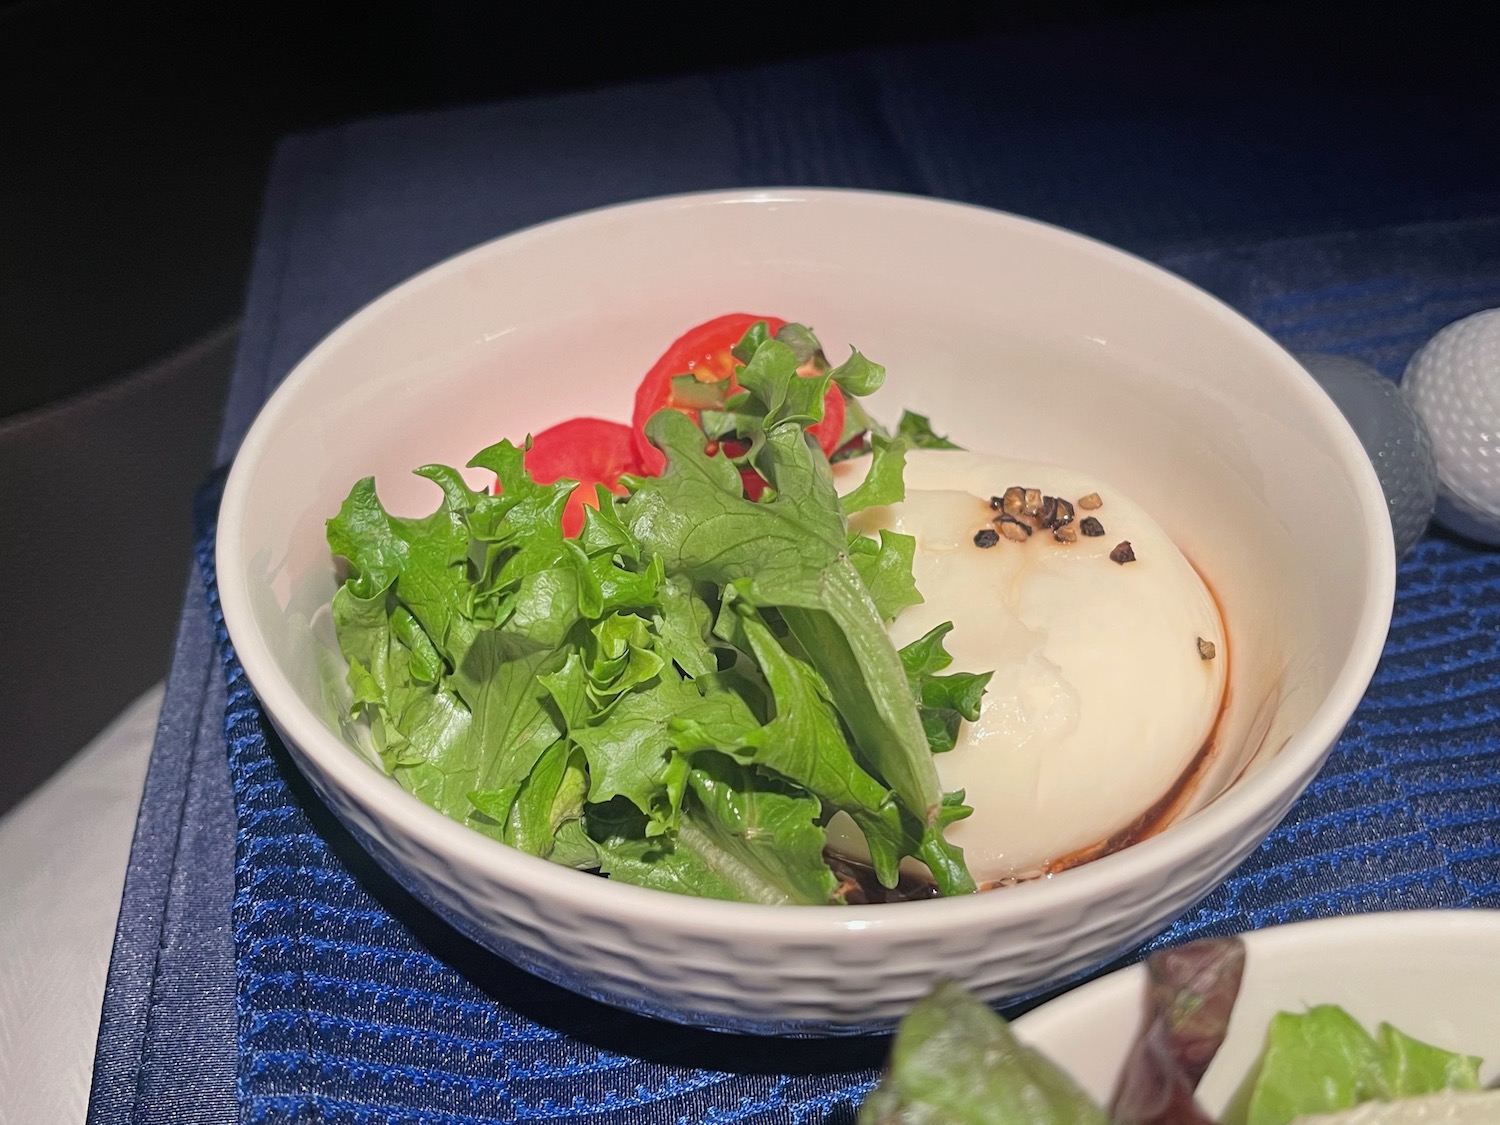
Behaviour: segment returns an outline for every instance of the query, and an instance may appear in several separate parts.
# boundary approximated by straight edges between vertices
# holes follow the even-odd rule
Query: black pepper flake
[[[1099,509],[1102,505],[1102,500],[1097,492],[1092,492],[1076,500],[1076,506],[1085,510],[1094,510]]]
[[[991,496],[989,500],[989,505],[992,510],[1001,510],[1003,503],[1003,499],[999,496]]]
[[[1094,517],[1085,517],[1079,524],[1079,529],[1085,536],[1094,537],[1099,537],[1105,535],[1105,529],[1098,519]]]
[[[1034,530],[1027,524],[1008,515],[1001,515],[996,521],[999,526],[999,532],[1012,541],[1022,542],[1030,538]]]
[[[1060,543],[1074,543],[1077,539],[1077,529],[1069,526],[1064,526],[1053,529],[1053,536],[1056,541]]]
[[[983,528],[976,533],[973,538],[975,545],[981,548],[991,548],[999,542],[1000,536],[998,532],[992,528]]]
[[[1136,557],[1130,541],[1122,541],[1111,550],[1109,558],[1120,565],[1135,561]]]
[[[1216,647],[1214,643],[1199,636],[1196,643],[1199,655],[1202,660],[1207,661],[1213,660],[1216,656]]]
[[[1055,500],[1047,525],[1055,530],[1073,522],[1075,515],[1074,506],[1067,501],[1059,498]]]
[[[1024,506],[1025,490],[1019,486],[1008,487],[1001,498],[1001,508],[1007,516],[1018,519],[1025,515]]]

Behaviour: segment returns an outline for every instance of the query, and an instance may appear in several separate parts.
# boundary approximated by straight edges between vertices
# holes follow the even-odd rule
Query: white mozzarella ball
[[[1228,654],[1216,602],[1194,569],[1150,515],[1107,483],[1056,467],[1012,462],[961,451],[914,451],[907,456],[905,501],[856,514],[850,525],[869,535],[887,528],[916,538],[914,577],[925,602],[904,610],[889,627],[895,644],[902,647],[947,620],[955,625],[946,642],[954,671],[993,672],[978,720],[961,724],[957,747],[935,758],[944,790],[963,789],[974,815],[948,829],[980,884],[1036,875],[1129,829],[1188,776],[1212,734],[1224,691]],[[1096,492],[1103,502],[1097,510],[1075,509],[1074,529],[1087,517],[1097,518],[1105,533],[1060,543],[1044,528],[1022,543],[1003,538],[989,548],[976,544],[975,533],[994,526],[990,498],[1015,484],[1072,502]],[[867,464],[856,460],[836,467],[838,487],[845,492],[862,478]],[[1135,560],[1119,564],[1110,555],[1128,540]]]

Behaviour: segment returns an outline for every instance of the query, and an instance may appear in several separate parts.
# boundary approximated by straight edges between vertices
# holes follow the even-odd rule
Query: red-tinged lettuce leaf
[[[1197,1105],[1193,1093],[1223,1041],[1244,970],[1245,950],[1239,938],[1215,938],[1160,951],[1149,958],[1146,1009],[1142,1030],[1124,1065],[1111,1108],[1111,1116],[1116,1125],[1212,1125],[1212,1119]]]

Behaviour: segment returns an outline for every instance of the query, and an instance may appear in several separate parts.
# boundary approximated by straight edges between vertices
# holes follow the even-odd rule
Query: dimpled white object
[[[1500,308],[1473,314],[1442,329],[1412,357],[1404,374],[1402,388],[1428,428],[1433,446],[1439,479],[1436,518],[1452,530],[1492,545],[1500,545]]]
[[[1438,488],[1432,443],[1422,420],[1395,383],[1364,362],[1346,356],[1331,354],[1310,354],[1297,357],[1339,407],[1359,437],[1376,470],[1387,500],[1398,558],[1406,554],[1419,541],[1433,513]]]

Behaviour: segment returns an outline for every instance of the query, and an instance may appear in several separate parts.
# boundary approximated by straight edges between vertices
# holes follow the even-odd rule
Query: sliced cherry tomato
[[[689,372],[703,382],[717,382],[727,378],[733,380],[736,362],[730,350],[757,321],[765,321],[773,336],[787,322],[775,317],[736,313],[715,318],[691,329],[674,342],[648,372],[637,389],[632,422],[636,454],[645,474],[658,475],[665,466],[665,456],[647,440],[644,430],[646,421],[662,408],[671,407],[697,419],[698,410],[673,401],[673,378]],[[835,450],[844,425],[845,407],[842,391],[831,384],[824,403],[824,418],[810,430],[827,455]],[[733,392],[740,389],[735,380],[731,385]]]
[[[584,505],[597,506],[596,484],[602,484],[616,492],[624,492],[617,484],[623,473],[641,474],[631,428],[621,423],[582,416],[560,423],[533,436],[532,445],[525,455],[526,468],[539,484],[550,484],[562,478],[577,479],[580,483],[569,497],[562,519],[564,535],[576,536],[584,524]]]

